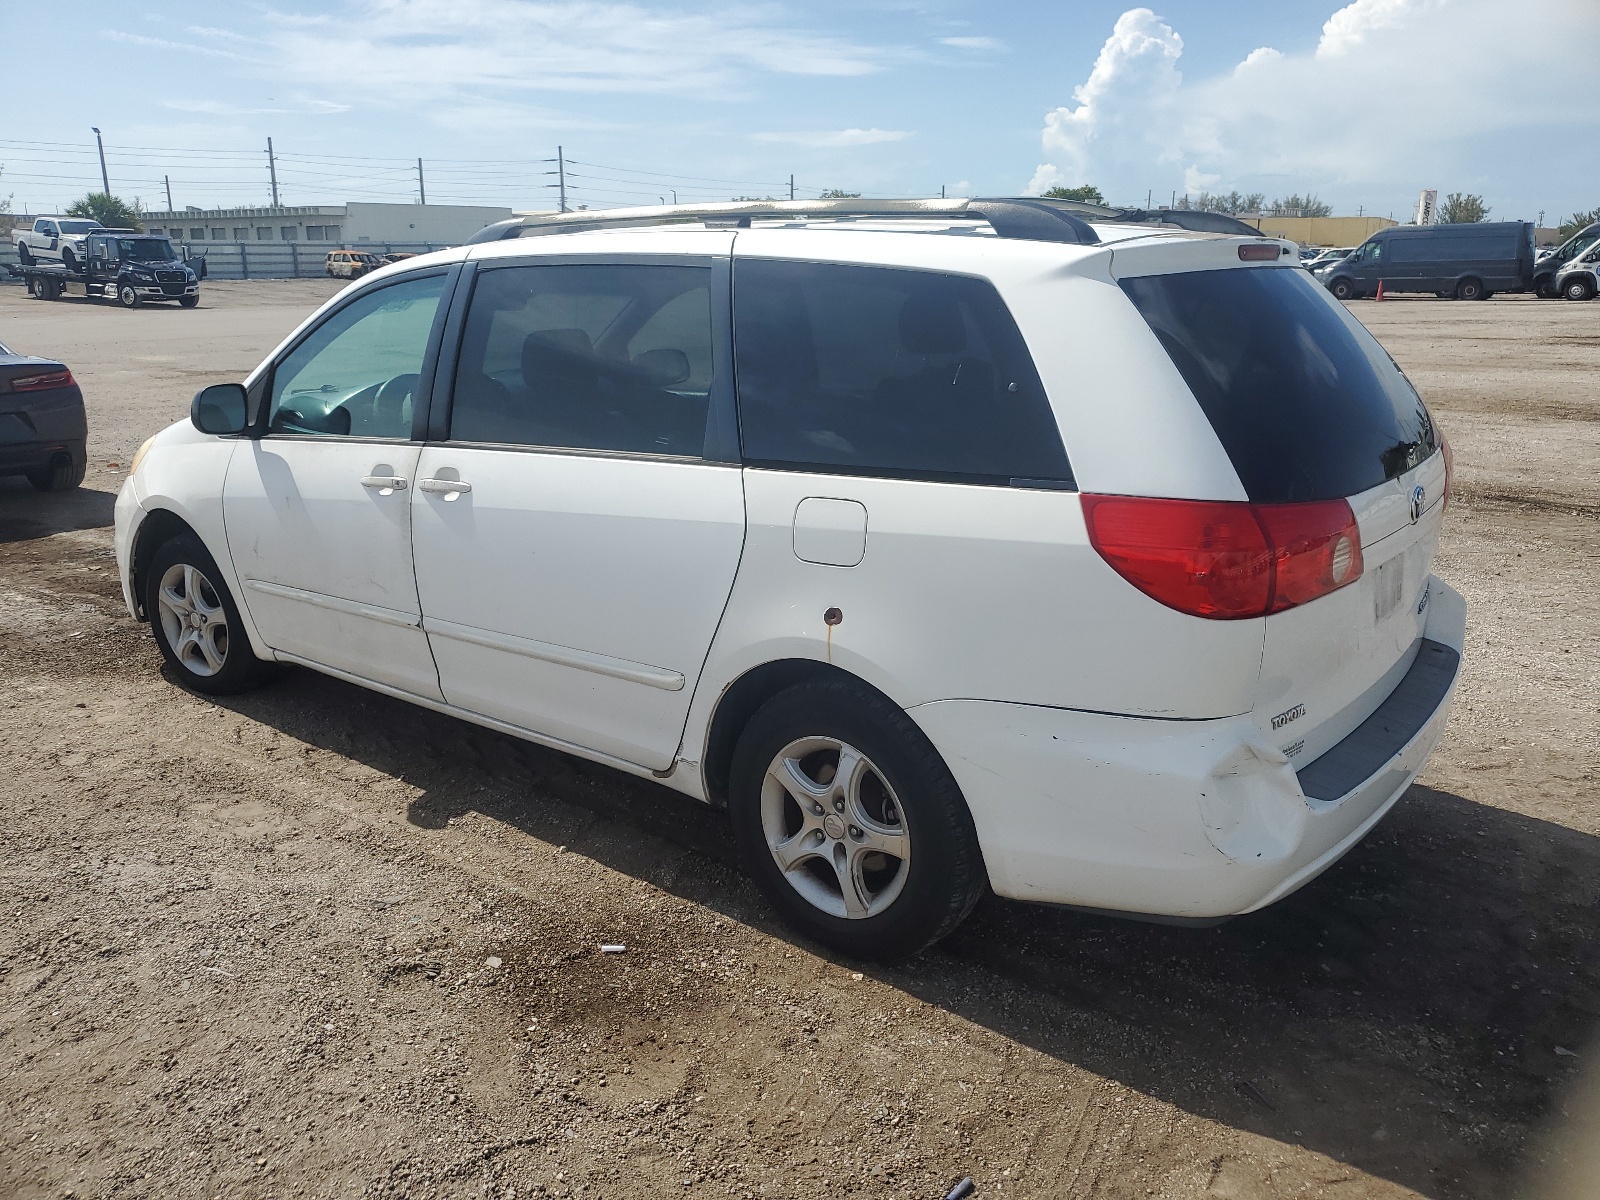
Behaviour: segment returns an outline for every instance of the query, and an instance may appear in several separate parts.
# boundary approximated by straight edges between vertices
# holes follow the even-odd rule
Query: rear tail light
[[[1453,482],[1453,453],[1447,438],[1441,438],[1441,447],[1444,459],[1445,473],[1445,480],[1442,501],[1442,511],[1448,511]]]
[[[15,377],[10,382],[10,390],[14,392],[29,392],[75,386],[75,381],[69,369],[59,370],[32,375]]]
[[[1259,617],[1303,604],[1353,583],[1363,571],[1359,532],[1352,510],[1346,500],[1274,505],[1083,494],[1081,498],[1091,545],[1118,573],[1150,597],[1183,613],[1219,620]]]

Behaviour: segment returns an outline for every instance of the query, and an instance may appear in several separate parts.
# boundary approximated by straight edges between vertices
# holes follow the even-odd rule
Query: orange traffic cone
[[[1384,298],[1384,284],[1382,279],[1379,279],[1374,301],[1382,301]]]

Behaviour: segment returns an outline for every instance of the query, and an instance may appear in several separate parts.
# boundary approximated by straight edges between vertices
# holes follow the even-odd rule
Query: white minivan
[[[859,957],[906,955],[952,930],[982,893],[1180,922],[1207,922],[1270,905],[1327,869],[1398,801],[1438,739],[1460,666],[1465,605],[1430,569],[1449,486],[1448,450],[1419,395],[1372,336],[1302,270],[1291,242],[1140,225],[1094,224],[1040,200],[751,204],[529,218],[489,229],[482,243],[411,259],[361,279],[310,317],[242,383],[205,388],[190,416],[142,446],[117,504],[116,547],[129,610],[148,621],[175,678],[199,692],[239,691],[289,662],[639,775],[728,810],[744,860],[767,896],[804,933]]]

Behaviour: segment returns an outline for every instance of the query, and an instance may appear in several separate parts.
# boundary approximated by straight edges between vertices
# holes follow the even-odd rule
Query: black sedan
[[[86,414],[82,393],[70,370],[59,361],[18,354],[0,343],[0,475],[24,475],[40,491],[68,490],[82,483],[86,466]]]

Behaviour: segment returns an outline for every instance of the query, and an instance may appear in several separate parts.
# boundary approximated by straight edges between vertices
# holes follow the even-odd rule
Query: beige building
[[[1374,233],[1382,229],[1394,226],[1399,223],[1386,217],[1252,217],[1240,218],[1266,235],[1290,239],[1302,245],[1333,247],[1358,246]]]
[[[484,226],[511,217],[511,209],[500,207],[352,202],[342,205],[251,207],[145,212],[140,217],[147,231],[166,233],[172,240],[201,245],[212,242],[253,243],[323,243],[324,247],[341,244],[448,245],[461,244]]]

